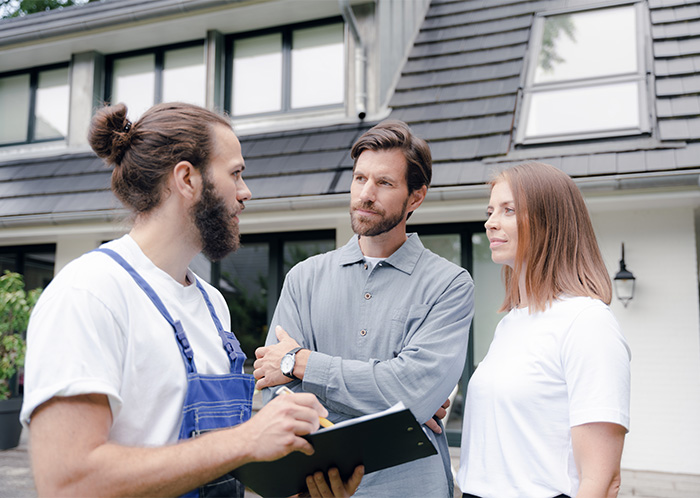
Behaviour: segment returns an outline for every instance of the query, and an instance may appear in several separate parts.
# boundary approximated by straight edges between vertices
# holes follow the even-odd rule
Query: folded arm
[[[431,306],[415,306],[415,316],[409,315],[410,329],[398,354],[391,359],[363,361],[343,358],[313,351],[313,345],[305,342],[300,332],[303,328],[296,302],[287,289],[280,299],[273,323],[290,324],[284,328],[290,331],[290,335],[272,336],[265,347],[256,351],[255,373],[259,388],[269,387],[290,381],[280,373],[279,362],[281,357],[298,343],[306,349],[298,352],[294,375],[302,380],[302,390],[316,394],[329,409],[351,417],[387,408],[400,401],[410,408],[421,424],[427,422],[443,404],[461,376],[466,355],[469,330],[473,313],[473,283],[466,274],[459,274]],[[272,394],[266,394],[266,401]]]

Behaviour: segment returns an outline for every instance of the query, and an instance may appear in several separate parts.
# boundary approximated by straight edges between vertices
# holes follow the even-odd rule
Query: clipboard
[[[307,491],[305,477],[319,470],[326,471],[333,467],[339,468],[342,480],[347,481],[357,465],[364,464],[366,474],[436,454],[436,449],[410,411],[401,402],[393,407],[385,411],[348,420],[305,436],[315,449],[314,454],[309,456],[299,452],[294,452],[278,460],[269,462],[252,462],[235,469],[231,474],[256,493],[264,497],[284,497]]]

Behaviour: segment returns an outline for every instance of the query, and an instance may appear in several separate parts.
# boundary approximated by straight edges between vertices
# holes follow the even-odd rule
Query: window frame
[[[225,39],[224,98],[224,109],[232,119],[242,121],[264,117],[275,117],[292,115],[307,114],[311,112],[343,109],[347,109],[348,95],[348,58],[347,54],[348,38],[344,20],[341,15],[333,17],[282,26],[266,28],[258,30],[228,34]],[[343,58],[344,75],[343,102],[336,104],[330,104],[298,108],[291,108],[291,88],[292,70],[291,63],[292,39],[294,31],[303,29],[329,25],[341,24],[343,28],[343,41],[344,51]],[[281,106],[280,110],[238,115],[234,114],[232,109],[233,101],[233,78],[234,44],[237,40],[267,35],[280,33],[282,40],[282,85]]]
[[[68,138],[68,133],[63,137],[36,139],[36,104],[37,92],[39,81],[39,73],[59,69],[68,69],[68,86],[70,95],[70,62],[62,62],[48,65],[34,67],[0,73],[0,78],[4,78],[29,74],[29,105],[27,110],[28,114],[27,135],[26,133],[27,140],[5,143],[1,143],[0,147],[8,147],[22,145],[64,141]],[[70,120],[70,97],[67,103],[69,120]]]
[[[114,64],[115,60],[153,54],[154,56],[154,80],[153,99],[154,105],[161,103],[163,95],[163,73],[165,61],[165,54],[170,51],[198,46],[202,46],[204,55],[202,61],[206,68],[206,55],[207,45],[205,39],[197,39],[168,45],[164,45],[117,53],[105,56],[105,76],[104,89],[105,101],[113,105],[117,103],[112,101],[114,69]],[[203,99],[206,101],[206,94]]]
[[[516,119],[515,141],[517,145],[533,145],[642,135],[651,133],[652,107],[649,101],[650,80],[649,75],[651,64],[648,57],[649,33],[645,13],[644,2],[637,0],[622,0],[603,5],[599,4],[583,7],[560,9],[536,13],[531,30],[530,43],[531,48],[528,52],[522,87],[520,91],[520,112]],[[631,5],[635,10],[637,71],[623,74],[588,77],[551,82],[534,83],[544,32],[544,24],[547,18],[560,15],[602,11]],[[637,97],[639,117],[639,125],[635,127],[621,127],[607,130],[570,132],[555,134],[527,136],[527,122],[531,111],[533,95],[572,89],[593,89],[615,83],[637,83],[639,89]]]

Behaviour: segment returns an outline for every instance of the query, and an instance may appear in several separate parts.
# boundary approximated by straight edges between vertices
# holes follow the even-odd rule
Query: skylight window
[[[532,56],[523,97],[523,109],[516,138],[519,143],[536,143],[638,134],[650,131],[647,111],[643,40],[641,25],[641,3],[601,9],[539,16],[533,26],[533,45],[536,55]]]

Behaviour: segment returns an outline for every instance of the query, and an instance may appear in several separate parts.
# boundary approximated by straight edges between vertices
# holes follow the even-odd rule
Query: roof
[[[649,80],[652,92],[653,132],[648,136],[552,144],[548,146],[515,146],[511,137],[532,23],[536,12],[572,6],[600,5],[600,0],[537,0],[433,0],[390,102],[390,118],[405,120],[418,135],[428,140],[434,156],[433,187],[473,185],[486,182],[494,166],[532,159],[547,161],[576,178],[673,173],[700,168],[700,1],[648,0],[650,10],[653,63]],[[348,154],[354,140],[376,122],[362,122],[241,137],[247,165],[246,180],[256,199],[290,198],[344,193],[349,191],[352,162]],[[17,217],[86,212],[95,213],[110,209],[116,204],[109,191],[109,174],[92,155],[82,155],[0,164],[0,222]]]

